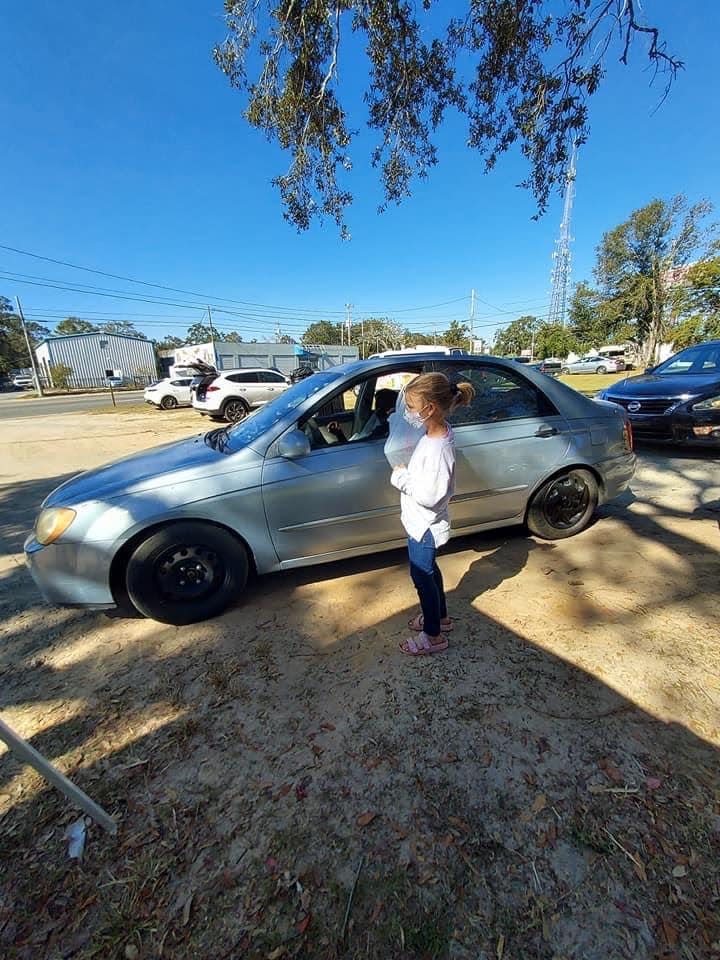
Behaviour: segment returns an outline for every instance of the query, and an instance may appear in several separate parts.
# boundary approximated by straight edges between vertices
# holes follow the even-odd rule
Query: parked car
[[[630,358],[626,347],[615,345],[608,345],[599,348],[597,352],[600,357],[607,358],[615,360],[621,364],[618,370],[630,370],[634,369],[634,364]]]
[[[720,446],[720,339],[684,349],[658,366],[648,368],[644,374],[624,379],[603,390],[597,397],[619,404],[628,413],[634,432],[638,437],[652,440]]]
[[[15,375],[12,380],[12,385],[17,389],[25,389],[32,388],[34,385],[33,377],[25,375]]]
[[[149,403],[165,410],[173,409],[178,407],[191,405],[191,392],[192,376],[182,378],[165,378],[147,387],[144,392],[144,400]]]
[[[113,388],[119,388],[128,385],[129,381],[125,378],[120,376],[112,376],[107,378],[107,383]]]
[[[565,361],[562,365],[561,372],[562,375],[574,374],[602,374],[618,372],[623,369],[618,360],[596,356],[585,357],[572,362]]]
[[[260,574],[397,548],[405,543],[398,492],[390,485],[383,436],[359,438],[373,411],[377,383],[384,377],[439,370],[456,382],[469,380],[477,389],[473,403],[450,414],[457,448],[456,494],[451,507],[453,537],[524,522],[535,535],[554,541],[581,532],[592,519],[596,506],[618,496],[629,484],[636,465],[626,413],[615,404],[594,402],[561,382],[507,360],[487,357],[420,355],[353,362],[331,368],[297,382],[242,422],[149,450],[77,476],[60,486],[45,500],[24,548],[28,566],[44,597],[50,602],[95,607],[130,606],[144,615],[173,625],[195,622],[218,614],[241,595],[251,568]],[[357,384],[362,387],[352,408],[346,408]]]
[[[197,384],[193,383],[192,405],[197,411],[212,418],[236,423],[242,420],[254,409],[271,401],[290,386],[290,380],[280,372],[264,368],[244,368],[216,373],[214,377],[206,376]]]
[[[530,365],[533,368],[546,375],[556,377],[560,374],[562,367],[561,361],[552,359],[547,359],[542,361],[534,362]]]

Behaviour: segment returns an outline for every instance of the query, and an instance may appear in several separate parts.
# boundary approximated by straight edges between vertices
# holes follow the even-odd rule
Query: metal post
[[[471,302],[469,322],[470,330],[470,353],[474,354],[474,330],[475,308],[475,289],[471,289]]]
[[[117,832],[117,825],[111,816],[58,770],[51,763],[0,719],[0,737],[7,745],[21,760],[32,767],[49,782],[63,793],[70,802],[80,808],[108,832],[114,836]]]
[[[43,396],[41,381],[37,370],[35,358],[29,337],[22,308],[19,297],[15,297],[22,329],[27,347],[34,379],[36,391],[39,397]]]

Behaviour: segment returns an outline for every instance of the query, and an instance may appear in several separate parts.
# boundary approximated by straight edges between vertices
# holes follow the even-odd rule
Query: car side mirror
[[[278,444],[278,455],[287,459],[298,459],[307,455],[311,452],[310,441],[304,432],[298,429],[294,429],[279,439]]]

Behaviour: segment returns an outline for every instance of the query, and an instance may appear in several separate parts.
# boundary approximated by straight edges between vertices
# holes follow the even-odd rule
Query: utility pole
[[[346,313],[347,337],[348,347],[351,342],[351,312],[354,305],[350,303],[345,303]]]
[[[474,331],[475,309],[475,289],[471,289],[471,300],[469,321],[470,333],[470,353],[474,354]]]
[[[214,364],[217,368],[218,359],[217,361],[217,355],[215,347],[215,333],[213,325],[211,309],[209,305],[207,307],[212,351]]]
[[[39,397],[43,397],[43,391],[39,375],[37,369],[35,357],[33,352],[22,309],[19,297],[15,297],[19,316],[30,360],[36,391]]]

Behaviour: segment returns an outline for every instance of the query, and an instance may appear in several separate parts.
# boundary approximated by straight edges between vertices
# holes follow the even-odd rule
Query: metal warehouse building
[[[215,366],[219,371],[247,367],[274,368],[287,375],[302,364],[321,370],[346,362],[358,359],[358,348],[354,346],[287,344],[276,342],[238,342],[217,341],[195,345],[180,347],[174,351],[174,369],[178,370],[198,359]]]
[[[61,364],[70,368],[69,385],[73,387],[95,387],[106,386],[108,377],[118,377],[135,386],[144,386],[157,377],[156,359],[153,341],[130,336],[100,332],[53,337],[43,341],[35,350],[41,378],[53,387],[52,367]]]

